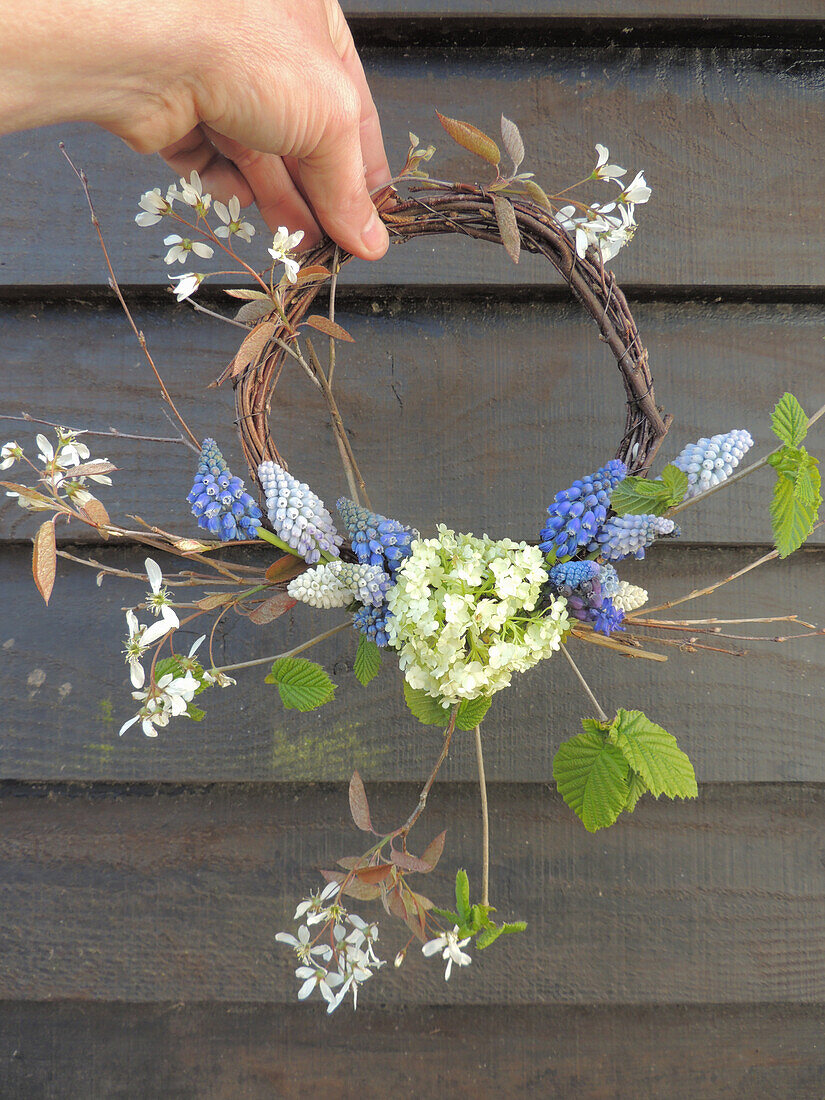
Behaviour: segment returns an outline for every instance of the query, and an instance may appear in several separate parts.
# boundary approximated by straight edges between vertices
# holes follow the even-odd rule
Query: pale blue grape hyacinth
[[[353,551],[361,564],[381,565],[393,577],[403,560],[409,557],[412,543],[418,536],[418,532],[398,521],[373,512],[347,498],[340,498],[335,504],[347,530]]]
[[[380,565],[367,565],[337,561],[329,567],[343,586],[351,592],[352,599],[373,607],[379,607],[385,602],[386,594],[392,583],[390,576]]]
[[[685,495],[685,499],[695,496],[726,480],[733,472],[743,457],[753,445],[753,440],[748,430],[736,429],[723,434],[716,435],[710,438],[703,437],[695,443],[688,444],[673,462],[676,467],[688,475],[688,487]]]
[[[639,559],[644,558],[646,548],[650,546],[657,537],[667,535],[677,537],[680,532],[673,520],[665,517],[646,514],[636,515],[614,516],[601,527],[596,537],[587,547],[590,552],[598,552],[600,557],[607,561],[618,561],[631,555]]]
[[[265,461],[258,468],[258,478],[265,495],[268,517],[276,534],[311,565],[318,561],[322,551],[333,557],[339,557],[339,548],[343,540],[336,530],[331,516],[321,500],[305,483],[301,483],[276,462]]]

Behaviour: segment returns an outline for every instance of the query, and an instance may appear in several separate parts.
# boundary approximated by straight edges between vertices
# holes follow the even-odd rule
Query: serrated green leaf
[[[433,698],[421,689],[414,689],[405,681],[403,689],[405,701],[412,714],[423,724],[434,725],[445,727],[449,722],[450,708],[443,707],[439,701]]]
[[[489,709],[492,701],[491,697],[480,697],[473,700],[462,701],[457,712],[456,727],[463,731],[470,731],[475,729],[481,722]]]
[[[265,677],[265,682],[277,684],[280,695],[286,709],[294,709],[304,712],[312,710],[332,700],[335,690],[335,686],[323,668],[316,663],[302,658],[284,658],[274,661],[270,674]]]
[[[619,709],[612,727],[617,736],[616,745],[633,771],[639,773],[648,789],[655,797],[664,794],[671,798],[697,798],[698,790],[694,769],[687,755],[679,748],[675,737],[651,721],[640,711]],[[626,803],[630,794],[629,783]]]
[[[792,447],[798,447],[807,435],[808,425],[808,419],[796,397],[787,391],[775,406],[771,419],[772,430],[782,442]]]
[[[505,934],[510,934],[524,932],[528,924],[524,921],[517,921],[515,922],[505,922],[500,927],[501,932]]]
[[[483,950],[494,942],[502,933],[503,929],[494,925],[487,927],[477,938],[475,942],[475,947],[479,950]]]
[[[629,792],[627,802],[624,808],[625,812],[632,813],[640,797],[649,790],[647,785],[639,773],[631,770],[629,780]]]
[[[602,734],[590,731],[580,734],[561,745],[554,758],[553,773],[559,792],[564,800],[579,817],[588,831],[594,832],[613,823],[626,804],[629,789],[627,779],[629,769],[627,761],[617,747],[608,743]]]
[[[433,907],[430,911],[437,916],[449,921],[454,925],[460,924],[461,920],[459,914],[454,911]]]
[[[799,503],[817,509],[822,502],[821,491],[821,477],[818,467],[818,460],[805,452],[803,447],[804,459],[801,463],[794,480],[794,496]]]
[[[203,720],[205,716],[205,712],[190,702],[187,706],[187,716],[194,721],[199,722]]]
[[[775,542],[780,558],[785,558],[803,544],[812,530],[817,518],[818,506],[807,505],[796,499],[794,492],[794,481],[780,474],[775,485],[770,511]]]
[[[651,481],[640,477],[628,476],[616,486],[611,496],[611,506],[618,515],[630,515],[645,514],[662,515],[671,505],[671,491],[662,481]]]
[[[606,732],[610,727],[610,723],[603,723],[598,720],[590,718],[584,718],[580,720],[585,732],[598,735]]]
[[[359,639],[354,664],[354,674],[361,684],[365,687],[378,673],[381,663],[380,649],[374,640],[363,634],[359,634]]]
[[[660,480],[667,489],[669,494],[669,506],[680,503],[684,500],[688,485],[688,475],[673,464],[669,464],[662,471]]]
[[[470,916],[470,903],[469,882],[467,874],[464,869],[459,869],[456,874],[456,888],[455,886],[457,911],[461,919],[459,923],[468,921]]]

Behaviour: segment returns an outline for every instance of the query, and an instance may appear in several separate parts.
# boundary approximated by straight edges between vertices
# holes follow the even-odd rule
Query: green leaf
[[[205,711],[197,707],[192,703],[187,704],[187,716],[194,721],[199,722],[203,720],[205,716]]]
[[[354,663],[354,675],[364,687],[377,675],[381,664],[380,650],[376,642],[363,634],[359,634],[358,645]]]
[[[458,913],[450,910],[442,909],[434,906],[430,911],[434,914],[446,920],[450,921],[453,925],[457,925],[461,923],[461,919]]]
[[[456,888],[455,886],[457,911],[461,919],[460,923],[468,921],[470,916],[470,905],[469,882],[467,874],[464,869],[459,869],[456,874]]]
[[[772,430],[782,442],[792,447],[798,447],[806,437],[808,428],[808,419],[796,397],[787,391],[775,406],[771,418]]]
[[[516,921],[502,924],[500,927],[502,933],[507,934],[520,933],[526,931],[527,923],[524,921]]]
[[[669,797],[694,798],[699,794],[693,767],[688,757],[678,746],[675,738],[661,727],[652,722],[640,711],[619,709],[610,731],[616,735],[616,745],[633,771],[639,773],[650,792],[657,798],[663,793]],[[629,801],[631,788],[629,783],[625,803]]]
[[[629,791],[627,778],[629,770],[627,762],[619,749],[606,741],[603,735],[590,730],[578,735],[561,745],[554,758],[553,772],[559,792],[564,800],[580,818],[588,831],[594,832],[613,823],[626,804]]]
[[[177,653],[169,657],[158,660],[155,665],[154,675],[156,682],[166,675],[170,673],[176,678],[182,678],[189,670],[198,682],[198,686],[194,694],[198,695],[211,685],[204,681],[205,672],[196,658],[183,657]]]
[[[629,780],[629,792],[627,802],[624,808],[625,812],[632,813],[640,797],[649,790],[644,780],[638,772],[631,770]]]
[[[821,491],[821,477],[818,467],[818,460],[808,454],[801,448],[805,460],[801,462],[794,480],[794,496],[799,503],[817,509],[822,502]]]
[[[631,515],[644,514],[663,515],[671,503],[672,491],[664,482],[632,476],[628,476],[615,487],[611,496],[611,506],[618,515]]]
[[[265,682],[277,684],[282,701],[287,709],[295,709],[303,712],[312,710],[332,700],[335,692],[335,686],[323,668],[314,662],[301,658],[285,658],[274,661],[270,674],[265,677]]]
[[[410,711],[421,723],[446,727],[449,722],[450,709],[442,706],[440,702],[421,689],[414,689],[405,681],[403,689],[405,701]]]
[[[804,504],[795,496],[795,481],[779,473],[774,490],[770,511],[775,542],[780,558],[785,558],[802,545],[810,534],[817,519],[819,498],[815,506]]]
[[[668,491],[670,496],[669,505],[670,506],[680,503],[684,500],[688,487],[688,475],[673,464],[669,464],[662,470],[661,477],[661,481]]]
[[[503,929],[494,925],[485,928],[483,932],[476,938],[475,945],[478,950],[483,950],[494,942],[502,934]]]
[[[610,723],[603,723],[598,720],[589,718],[585,718],[580,720],[585,732],[593,734],[605,734],[610,728]]]
[[[492,701],[491,697],[480,697],[473,700],[462,701],[457,712],[456,727],[463,731],[470,731],[475,729],[481,722],[489,709]]]

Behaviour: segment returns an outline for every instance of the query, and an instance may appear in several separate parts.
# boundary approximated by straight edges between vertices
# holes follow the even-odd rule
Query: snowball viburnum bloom
[[[233,233],[250,242],[256,228],[250,223],[240,218],[240,202],[238,197],[233,195],[230,200],[228,206],[216,200],[213,205],[213,210],[224,224],[215,229],[215,236],[229,238]]]
[[[158,564],[152,558],[147,558],[144,563],[151,590],[146,597],[146,603],[154,615],[159,616],[167,625],[166,630],[179,627],[178,617],[171,606],[169,592],[163,585],[163,579],[162,572]]]
[[[643,173],[641,170],[620,196],[620,201],[632,204],[643,204],[647,202],[651,196],[652,190],[647,184]]]
[[[605,179],[607,180],[616,179],[622,176],[626,173],[626,169],[617,165],[607,163],[609,156],[609,150],[604,145],[596,144],[595,146],[598,156],[597,165],[592,174],[591,178]]]
[[[290,253],[303,240],[304,234],[301,230],[290,235],[286,227],[280,226],[274,237],[272,247],[267,250],[274,261],[283,263],[288,280],[293,284],[297,281],[297,276],[300,266],[299,262],[292,258]]]
[[[148,227],[155,224],[171,211],[171,203],[162,196],[159,188],[155,188],[141,195],[139,203],[142,213],[135,216],[136,223],[142,227]]]
[[[458,936],[458,925],[453,930],[447,932],[441,936],[429,941],[422,946],[422,954],[429,957],[441,951],[443,960],[447,963],[445,973],[445,981],[450,978],[453,963],[461,967],[469,965],[472,961],[470,956],[461,950],[470,941],[471,936],[459,941]]]
[[[204,275],[195,273],[188,273],[186,274],[171,276],[171,280],[177,282],[177,286],[174,287],[174,293],[178,302],[188,299],[198,288],[205,277]]]
[[[10,468],[16,460],[20,459],[23,455],[23,448],[15,441],[9,441],[0,448],[0,470],[4,470]]]
[[[176,261],[184,264],[190,252],[207,259],[212,257],[214,252],[213,248],[204,242],[194,241],[188,238],[183,238],[177,234],[171,234],[164,238],[164,245],[170,246],[165,257],[165,263],[170,264]]]

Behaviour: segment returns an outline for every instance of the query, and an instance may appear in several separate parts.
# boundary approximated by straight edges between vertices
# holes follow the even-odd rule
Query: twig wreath
[[[166,191],[145,192],[136,220],[143,228],[163,223],[177,229],[165,237],[167,265],[223,253],[253,284],[225,292],[244,303],[235,318],[214,315],[245,330],[240,348],[218,381],[234,386],[235,422],[258,499],[231,473],[215,439],[196,436],[178,410],[127,307],[114,276],[83,172],[79,172],[114,290],[160,386],[161,396],[186,433],[175,439],[73,429],[27,415],[6,417],[55,427],[56,442],[38,433],[36,461],[14,440],[0,448],[0,470],[28,464],[36,483],[2,482],[23,509],[49,514],[34,537],[33,580],[48,603],[60,557],[91,566],[104,576],[149,580],[144,603],[126,610],[125,657],[138,709],[121,727],[121,735],[137,725],[152,739],[175,717],[204,718],[195,700],[208,688],[235,685],[229,673],[266,664],[285,707],[308,711],[332,701],[336,686],[321,666],[299,655],[321,640],[354,627],[358,641],[352,671],[364,687],[379,673],[382,649],[397,652],[408,708],[418,721],[444,727],[443,748],[405,822],[390,830],[374,828],[363,782],[355,771],[348,791],[353,822],[371,838],[366,849],[321,872],[327,884],[297,904],[295,932],[275,936],[295,952],[301,1000],[317,991],[332,1012],[380,968],[378,925],[350,911],[349,900],[378,902],[409,931],[394,960],[399,967],[414,940],[446,963],[445,976],[471,962],[468,944],[482,951],[503,934],[523,931],[524,921],[495,923],[490,899],[487,795],[480,727],[495,694],[523,672],[560,650],[586,693],[591,714],[555,754],[553,771],[560,794],[590,832],[611,825],[643,796],[697,797],[695,771],[674,737],[640,711],[620,708],[612,718],[599,703],[565,644],[572,638],[605,647],[624,657],[666,660],[649,645],[739,653],[719,641],[743,637],[723,629],[731,623],[793,623],[802,630],[775,641],[824,633],[794,614],[746,619],[662,619],[661,612],[714,591],[770,560],[791,554],[819,524],[820,478],[817,462],[802,445],[809,427],[825,413],[825,405],[809,418],[789,392],[778,401],[770,421],[780,444],[763,458],[734,473],[753,440],[740,428],[691,443],[654,479],[648,474],[672,418],[656,405],[648,356],[625,298],[607,264],[634,236],[636,208],[652,194],[641,171],[628,186],[600,144],[596,167],[574,187],[549,195],[521,167],[525,151],[516,125],[502,117],[502,140],[513,170],[503,175],[498,144],[468,123],[438,116],[449,136],[493,167],[496,176],[485,185],[434,181],[423,168],[435,152],[412,135],[403,170],[374,199],[391,236],[400,242],[428,234],[460,234],[502,246],[516,263],[522,250],[542,255],[554,266],[594,322],[616,361],[626,391],[626,422],[613,459],[555,495],[535,543],[456,533],[439,524],[432,537],[373,509],[334,395],[336,345],[353,339],[334,317],[338,272],[350,257],[328,240],[296,257],[302,235],[280,227],[268,251],[272,262],[262,274],[237,255],[236,242],[251,243],[255,230],[242,216],[238,200],[212,202],[196,173]],[[777,471],[771,513],[777,548],[737,572],[649,609],[645,590],[621,580],[614,563],[644,554],[657,538],[678,536],[674,515],[769,463]],[[81,435],[129,437],[157,445],[183,445],[199,453],[189,504],[206,539],[177,534],[137,522],[132,529],[114,523],[89,485],[110,483],[113,463],[91,459]],[[445,831],[414,853],[407,843],[458,728],[474,734],[481,796],[483,881],[475,902],[464,869],[455,872],[455,909],[437,906],[408,880],[435,870],[445,845]],[[292,473],[270,434],[269,413],[286,368],[299,369],[324,396],[349,489],[336,503],[343,534],[321,499]],[[301,603],[347,611],[347,619],[285,653],[218,667],[212,654],[216,629],[230,611],[263,628]],[[103,539],[122,538],[183,558],[187,567],[165,575],[153,557],[145,560],[145,577],[58,548],[56,520],[89,524]],[[277,547],[278,555],[264,568],[233,561],[231,546],[252,541]],[[600,180],[620,189],[610,202],[582,202],[569,192]],[[173,277],[177,301],[189,301],[209,274],[190,272]],[[215,616],[211,628],[181,652],[174,638],[203,616]],[[323,288],[329,289],[326,315],[308,313]],[[311,340],[330,341],[326,367]],[[177,589],[202,588],[198,599],[179,599]]]

